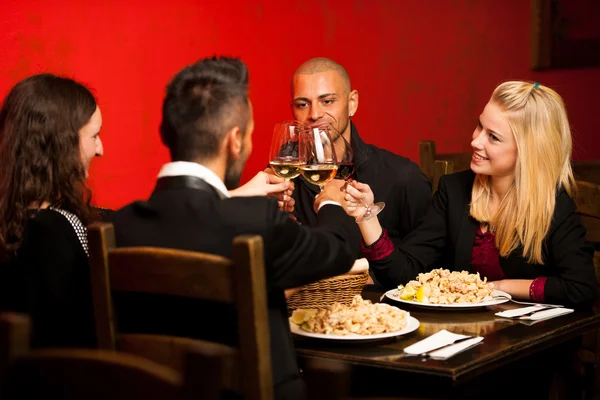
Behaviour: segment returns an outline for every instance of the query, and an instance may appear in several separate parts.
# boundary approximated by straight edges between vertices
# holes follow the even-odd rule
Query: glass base
[[[357,223],[360,223],[368,221],[375,217],[383,210],[385,206],[385,202],[378,202],[367,208],[363,214],[359,216],[355,219]]]

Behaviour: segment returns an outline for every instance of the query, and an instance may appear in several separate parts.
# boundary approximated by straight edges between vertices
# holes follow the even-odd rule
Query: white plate
[[[367,335],[350,334],[348,335],[338,335],[315,333],[305,330],[291,321],[291,317],[289,322],[291,332],[300,336],[329,340],[352,341],[361,341],[376,340],[403,335],[411,332],[417,329],[421,323],[415,318],[409,315],[407,325],[399,331],[379,334]]]
[[[498,290],[493,290],[493,296],[502,296],[506,298],[494,299],[477,303],[466,303],[444,304],[436,304],[422,303],[415,301],[399,299],[399,289],[393,289],[385,293],[386,297],[392,300],[417,307],[432,309],[447,309],[451,310],[464,309],[471,309],[484,307],[501,304],[509,301],[511,297],[508,293]]]

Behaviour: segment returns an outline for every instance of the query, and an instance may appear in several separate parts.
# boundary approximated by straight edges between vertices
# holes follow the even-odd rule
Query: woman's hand
[[[346,208],[349,215],[356,217],[362,214],[367,204],[372,204],[374,200],[374,195],[369,185],[367,184],[358,182],[353,180],[346,185],[346,193],[345,197],[346,203]]]

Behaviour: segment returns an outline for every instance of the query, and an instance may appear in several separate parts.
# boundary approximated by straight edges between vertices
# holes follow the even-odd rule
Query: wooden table
[[[494,312],[524,306],[509,303],[471,311],[433,311],[406,307],[402,303],[388,302],[408,311],[421,323],[417,330],[402,337],[368,343],[341,343],[296,337],[296,346],[301,365],[307,358],[324,358],[340,360],[349,363],[353,366],[352,378],[354,394],[387,395],[409,394],[413,396],[445,398],[480,398],[474,394],[474,388],[489,387],[501,379],[514,380],[525,373],[534,376],[536,371],[543,377],[556,365],[563,365],[570,361],[565,359],[578,344],[576,339],[585,333],[597,328],[600,324],[600,315],[590,311],[580,311],[536,323],[497,317]],[[445,361],[426,360],[416,357],[407,357],[403,352],[404,348],[435,333],[442,329],[461,334],[485,336],[480,344]],[[362,294],[366,298],[375,296]]]

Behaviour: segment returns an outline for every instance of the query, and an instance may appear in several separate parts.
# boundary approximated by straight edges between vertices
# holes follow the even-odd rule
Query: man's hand
[[[244,185],[229,192],[230,196],[235,197],[264,196],[275,197],[278,201],[278,205],[281,210],[283,209],[284,200],[286,203],[286,209],[283,211],[291,212],[293,211],[295,202],[291,195],[294,189],[294,183],[290,181],[287,181],[273,174],[267,173],[266,170],[264,172],[260,172]]]
[[[303,287],[297,287],[299,288],[294,288],[288,289],[284,291],[286,300],[288,299],[294,294],[300,291]]]
[[[322,202],[327,201],[333,201],[339,203],[342,207],[346,208],[346,201],[344,200],[345,192],[344,194],[345,180],[333,179],[325,185],[320,193],[316,195],[313,208],[317,213]]]

